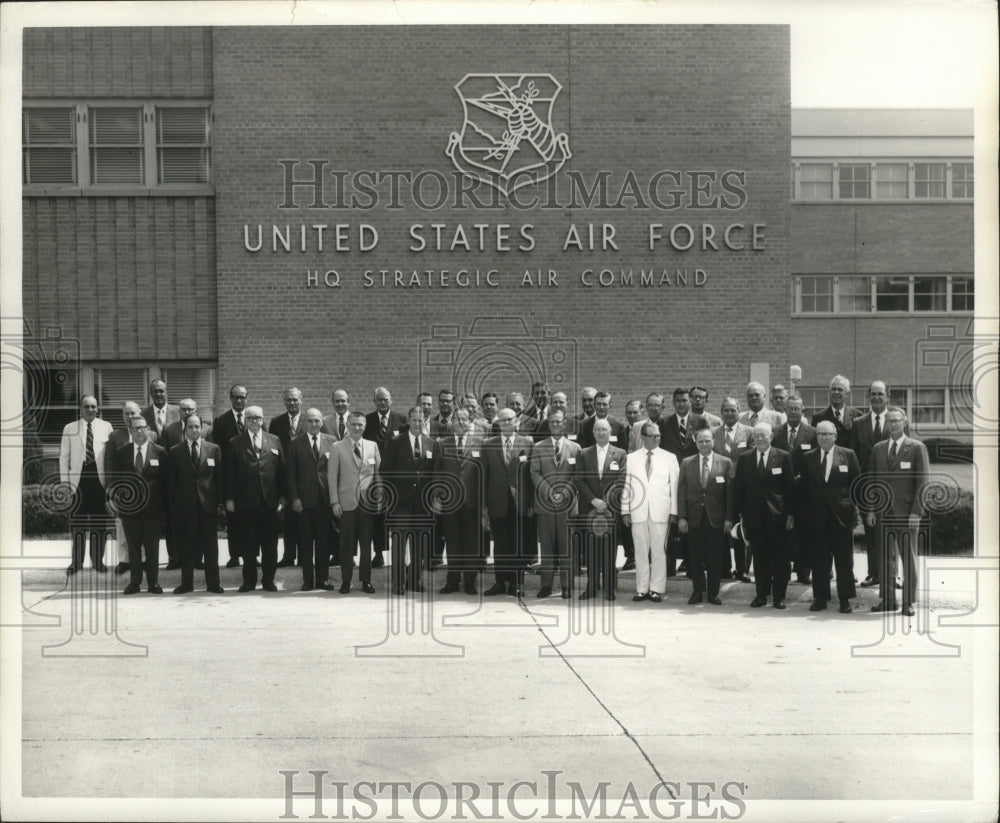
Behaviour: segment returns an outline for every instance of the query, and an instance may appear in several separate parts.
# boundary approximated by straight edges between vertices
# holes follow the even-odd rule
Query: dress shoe
[[[226,568],[236,568],[240,566],[240,560],[234,557],[229,559],[226,564],[225,563]]]
[[[884,601],[879,603],[872,606],[871,609],[872,612],[893,612],[897,611],[899,607],[894,604],[886,604]]]
[[[636,593],[632,598],[633,602],[641,602],[649,598],[649,593]]]
[[[621,571],[635,571],[635,562],[632,560],[627,560],[621,568]]]
[[[123,594],[126,595],[130,595],[134,594],[139,593],[141,587],[137,584],[130,584],[124,589]]]
[[[336,588],[326,580],[317,584],[315,588],[327,591],[332,591]]]
[[[340,594],[349,594],[351,590],[351,587],[349,583],[342,583],[338,590]]]
[[[849,614],[853,612],[853,608],[848,600],[841,600],[840,605],[839,612],[843,614]]]
[[[542,598],[549,597],[552,593],[552,588],[548,586],[544,586],[539,589],[535,597]]]
[[[416,583],[406,587],[407,589],[414,592],[422,593],[427,591],[426,587],[420,583]]]
[[[115,566],[115,574],[120,576],[126,572],[129,571],[130,567],[128,563],[120,562]]]
[[[752,583],[751,579],[747,575],[743,574],[744,575],[737,575],[735,578],[737,581],[745,583]]]
[[[377,553],[372,560],[371,565],[374,568],[381,568],[385,566],[384,558],[381,553]]]
[[[169,560],[165,567],[165,570],[177,570],[181,568],[181,564],[175,560]]]
[[[247,584],[245,583],[238,588],[238,592],[243,593],[250,592],[255,590],[255,585]]]
[[[571,599],[572,596],[572,592],[570,588],[563,588],[561,592],[561,599]]]
[[[659,603],[662,602],[662,597],[660,593],[656,592],[650,592],[649,599],[653,602]]]
[[[154,584],[148,587],[148,592],[152,594],[163,594],[163,588],[158,584]]]
[[[578,600],[586,600],[597,597],[597,591],[592,592],[586,590],[580,594]]]
[[[474,584],[466,584],[463,589],[464,593],[468,595],[474,596],[478,595],[478,591]]]
[[[777,598],[773,601],[773,606],[775,609],[782,610],[787,609],[783,599]]]
[[[723,604],[721,600],[718,596],[712,596],[707,599],[710,604],[719,606]]]
[[[102,563],[95,566],[95,571],[101,573],[105,573],[109,570],[106,565]]]
[[[81,567],[77,566],[74,564],[70,564],[66,570],[66,575],[73,575],[80,571]]]
[[[758,596],[753,599],[750,605],[754,608],[764,607],[767,603],[767,597]]]
[[[688,605],[694,605],[703,602],[703,594],[700,592],[695,592],[688,598]]]
[[[310,584],[306,583],[303,583],[300,590],[304,592],[308,592],[313,590],[314,586]]]
[[[496,583],[491,587],[484,591],[484,596],[493,596],[505,594],[507,593],[507,589],[505,585],[500,583]]]
[[[374,594],[376,591],[373,585],[367,582],[362,584],[362,591],[368,594]]]
[[[915,611],[912,606],[908,606],[902,608],[902,614],[906,616],[911,617],[915,616]]]
[[[446,584],[445,586],[438,590],[438,593],[443,595],[458,592],[460,588],[457,584]]]
[[[270,592],[276,592],[277,590],[276,584],[271,582],[269,583],[262,583],[262,590]]]
[[[206,589],[209,593],[220,594],[224,593],[224,588],[219,585],[211,586]]]
[[[184,594],[193,592],[193,586],[189,585],[184,585],[182,584],[174,589],[173,592],[175,594]]]
[[[295,564],[294,560],[287,558],[282,558],[276,565],[277,568],[282,568],[294,566]]]
[[[880,583],[879,579],[868,576],[860,583],[860,587],[867,588],[878,587]]]
[[[815,599],[808,609],[813,612],[818,612],[827,609],[827,604],[826,600],[822,599]]]

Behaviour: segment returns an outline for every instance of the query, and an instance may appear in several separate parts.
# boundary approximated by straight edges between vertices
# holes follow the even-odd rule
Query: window
[[[26,436],[30,433],[37,434],[43,444],[58,448],[64,426],[78,418],[81,395],[79,365],[73,361],[58,365],[30,362],[26,358],[24,365],[23,395],[24,399],[23,431]]]
[[[198,193],[211,194],[211,108],[206,102],[158,103],[151,102],[123,103],[89,101],[66,103],[62,105],[26,105],[22,110],[22,176],[26,194],[39,193],[50,194],[54,188],[68,189],[67,194],[101,193],[112,189],[125,189],[125,194],[146,194],[195,187]]]
[[[947,277],[913,277],[913,311],[934,311],[943,312],[947,310]]]
[[[215,370],[201,367],[183,367],[167,366],[162,369],[162,378],[167,382],[169,402],[176,405],[180,400],[190,397],[195,400],[199,412],[203,419],[203,423],[210,424],[215,414]]]
[[[834,310],[834,277],[815,276],[802,278],[801,285],[801,306],[800,311],[804,313],[829,312]]]
[[[946,165],[942,163],[914,163],[914,195],[916,199],[945,198]]]
[[[810,163],[802,163],[800,169],[799,179],[800,183],[800,199],[807,200],[832,200],[833,168],[831,163],[818,164]]]
[[[974,281],[972,277],[965,277],[953,276],[951,279],[951,295],[952,303],[951,307],[953,311],[974,311]]]
[[[885,163],[877,165],[876,172],[876,194],[878,199],[908,199],[908,165],[904,163]]]
[[[909,311],[909,277],[876,277],[876,312],[904,312]]]
[[[950,419],[951,423],[957,427],[972,427],[975,422],[974,418],[976,405],[974,393],[969,386],[951,386],[949,391]]]
[[[864,275],[800,275],[795,278],[794,306],[796,314],[812,314],[827,313],[848,314],[936,312],[971,312],[974,308],[974,281],[971,275],[951,276],[939,275],[885,275],[872,277]]]
[[[829,403],[829,391],[827,387],[817,387],[813,388],[803,387],[798,387],[795,392],[803,399],[803,418],[806,422],[810,421],[813,415],[824,410]]]
[[[913,390],[912,422],[918,424],[945,424],[945,388],[936,389],[921,388]]]
[[[974,194],[974,170],[973,163],[970,162],[952,163],[952,173],[951,198],[973,198]]]
[[[102,367],[93,368],[94,393],[98,400],[102,417],[117,427],[121,420],[121,407],[127,401],[137,402],[141,406],[145,406],[148,401],[147,397],[148,393],[147,370],[144,366],[134,367]]]
[[[866,164],[841,164],[839,168],[839,199],[870,199],[870,166]]]
[[[839,296],[839,313],[869,313],[871,309],[871,277],[845,276],[838,278]]]

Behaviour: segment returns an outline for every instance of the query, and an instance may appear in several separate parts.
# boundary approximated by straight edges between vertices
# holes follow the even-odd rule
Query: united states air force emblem
[[[554,175],[571,156],[567,135],[555,131],[551,121],[553,105],[562,87],[550,74],[532,73],[520,74],[469,73],[455,87],[465,111],[461,131],[451,133],[446,152],[460,172],[494,187],[506,196],[525,185],[535,184]]]

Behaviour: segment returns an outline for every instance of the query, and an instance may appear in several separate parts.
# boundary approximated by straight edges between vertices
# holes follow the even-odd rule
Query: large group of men
[[[852,535],[859,512],[864,527],[868,577],[859,584],[881,590],[875,611],[896,611],[897,557],[902,557],[902,610],[912,616],[916,593],[916,551],[929,464],[926,446],[909,436],[905,411],[888,405],[888,387],[880,380],[869,385],[867,411],[848,405],[850,382],[839,374],[829,384],[829,405],[806,423],[802,399],[781,386],[747,385],[745,409],[734,395],[722,397],[718,416],[706,410],[709,394],[700,386],[672,391],[673,413],[665,415],[665,396],[657,392],[625,403],[623,420],[612,415],[612,395],[588,386],[581,391],[579,414],[569,411],[567,394],[536,381],[527,403],[521,392],[455,395],[450,389],[424,394],[403,414],[393,409],[390,390],[375,388],[371,412],[356,411],[346,390],[333,391],[331,414],[304,405],[301,390],[284,391],[285,412],[268,420],[239,383],[229,389],[230,408],[207,424],[189,397],[172,406],[163,379],[151,382],[149,406],[125,402],[120,430],[98,417],[98,400],[83,396],[80,419],[65,426],[60,451],[60,480],[73,491],[75,518],[117,518],[118,574],[130,574],[125,594],[139,593],[144,573],[148,592],[163,593],[158,581],[160,541],[165,538],[169,569],[181,569],[176,595],[193,591],[196,570],[203,570],[207,591],[221,593],[218,552],[219,511],[225,512],[230,568],[242,567],[241,593],[256,590],[276,591],[276,568],[300,566],[303,590],[335,590],[330,568],[340,567],[339,593],[350,593],[356,568],[363,592],[375,593],[371,574],[392,550],[390,589],[394,595],[424,591],[424,572],[448,561],[441,594],[478,594],[477,581],[492,553],[493,584],[482,595],[525,597],[525,573],[540,573],[539,599],[559,594],[573,599],[575,578],[586,568],[586,582],[578,597],[616,600],[619,544],[624,550],[624,570],[635,570],[635,601],[663,601],[668,578],[684,571],[693,583],[688,603],[720,604],[720,581],[727,579],[756,584],[751,606],[784,609],[791,574],[813,588],[812,612],[828,608],[834,574],[840,612],[850,614],[856,595]],[[103,572],[104,538],[93,530],[90,547],[93,566]],[[83,567],[84,541],[75,537],[69,575]]]

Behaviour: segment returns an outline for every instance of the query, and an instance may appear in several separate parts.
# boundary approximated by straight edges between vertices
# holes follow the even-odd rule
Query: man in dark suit
[[[856,596],[853,567],[853,529],[856,510],[852,497],[852,486],[860,475],[860,467],[854,451],[836,445],[837,429],[832,421],[820,421],[816,430],[819,445],[804,457],[798,479],[798,497],[802,502],[796,509],[807,522],[812,556],[814,602],[810,607],[811,612],[825,610],[831,595],[830,578],[831,560],[836,569],[837,590],[841,613],[852,613],[850,599]]]
[[[696,432],[695,439],[698,454],[684,459],[680,467],[678,486],[678,529],[687,535],[693,592],[688,601],[692,605],[702,602],[706,591],[706,569],[707,573],[707,600],[714,605],[722,605],[719,597],[722,548],[733,524],[734,494],[734,468],[730,459],[714,453],[714,437],[709,427]]]
[[[223,498],[222,487],[223,464],[221,448],[201,438],[201,418],[193,413],[186,421],[185,440],[170,450],[168,465],[168,504],[181,561],[181,584],[173,590],[176,595],[193,591],[194,569],[197,558],[203,557],[206,586],[209,592],[222,593],[223,589],[219,583],[217,525],[218,506]]]
[[[612,397],[608,392],[598,391],[594,398],[594,414],[580,424],[579,435],[577,441],[581,448],[587,448],[594,445],[596,441],[593,432],[595,421],[599,419],[607,420],[611,428],[610,443],[618,448],[622,448],[622,444],[625,440],[625,428],[621,421],[609,414],[612,406]]]
[[[714,451],[732,461],[735,468],[741,455],[752,449],[752,428],[739,421],[740,411],[740,400],[733,395],[723,397],[720,410],[723,423],[713,431]],[[752,582],[747,575],[750,562],[744,541],[736,538],[730,533],[725,536],[721,566],[721,579],[733,579],[746,583]]]
[[[322,432],[333,436],[335,441],[339,441],[348,435],[348,416],[350,412],[350,401],[348,392],[343,389],[336,389],[332,395],[332,401],[334,408],[334,412],[323,419]]]
[[[661,437],[660,447],[674,455],[679,466],[685,458],[695,455],[698,451],[694,438],[696,432],[709,427],[704,417],[691,412],[689,390],[682,388],[675,388],[672,399],[675,412],[659,422]],[[688,539],[686,535],[677,529],[670,532],[667,556],[667,573],[669,577],[688,571],[686,564]]]
[[[847,405],[847,399],[850,393],[850,381],[842,375],[838,374],[831,379],[829,386],[830,405],[812,417],[811,423],[814,428],[824,419],[833,422],[837,429],[837,445],[847,448],[851,448],[853,441],[853,428],[854,420],[862,415],[862,410]]]
[[[119,513],[127,544],[131,580],[123,592],[127,595],[138,593],[142,582],[143,570],[143,549],[146,557],[145,567],[148,592],[162,595],[162,589],[158,583],[159,547],[167,481],[167,450],[153,443],[148,425],[141,415],[132,420],[131,441],[119,446],[116,456],[116,471],[133,484],[134,496],[124,495],[112,503]]]
[[[905,412],[897,407],[890,407],[885,415],[890,438],[878,442],[873,448],[870,481],[884,487],[890,497],[886,511],[866,513],[870,525],[878,529],[881,551],[880,602],[871,609],[878,612],[895,611],[898,607],[895,598],[895,582],[897,570],[897,553],[903,557],[903,614],[913,617],[917,580],[916,558],[918,534],[921,519],[925,512],[923,497],[925,487],[928,481],[929,459],[925,444],[904,434],[907,423]]]
[[[641,428],[642,418],[642,401],[638,399],[632,399],[626,403],[625,410],[626,420],[624,424],[624,440],[619,445],[626,453],[630,451],[635,431]],[[623,549],[624,559],[621,571],[635,570],[635,551],[631,528],[619,528],[619,537]]]
[[[168,450],[184,440],[184,427],[187,417],[194,413],[198,413],[196,401],[191,398],[186,398],[179,401],[179,419],[167,426],[161,439],[156,442]],[[202,428],[202,438],[214,442],[212,435],[212,427],[206,423]]]
[[[408,429],[407,418],[400,413],[391,410],[392,399],[390,391],[384,387],[377,387],[373,394],[374,410],[366,415],[366,424],[363,437],[376,443],[380,455],[380,459],[384,459],[386,442]],[[374,556],[372,560],[372,568],[384,567],[383,553],[387,547],[386,514],[382,512],[376,515],[374,525]]]
[[[869,412],[855,419],[852,426],[852,450],[856,453],[862,474],[866,476],[871,473],[871,460],[875,445],[889,437],[889,433],[886,418],[889,390],[884,381],[874,381],[869,388]],[[869,522],[862,505],[862,520],[865,536],[868,573],[860,585],[865,588],[880,586],[881,555],[877,530]]]
[[[277,564],[277,543],[279,524],[279,513],[284,504],[285,488],[285,460],[283,448],[277,436],[263,432],[263,410],[258,406],[249,406],[245,413],[247,430],[230,440],[226,453],[224,490],[226,511],[233,513],[233,521],[241,547],[244,552],[241,592],[254,591],[257,582],[256,557],[259,552],[262,562],[262,587],[267,591],[276,591],[274,577]]]
[[[272,418],[268,427],[268,432],[278,437],[285,454],[292,438],[304,431],[303,417],[301,412],[302,392],[296,387],[291,387],[285,390],[283,397],[286,413]],[[281,559],[278,563],[278,567],[295,566],[297,556],[300,533],[300,515],[289,506],[283,509],[282,516],[283,549]]]
[[[580,423],[593,416],[595,411],[595,400],[597,392],[596,388],[589,386],[581,388],[581,412],[576,414],[574,417]]]
[[[309,591],[315,588],[332,591],[335,587],[328,582],[331,547],[332,511],[330,505],[327,471],[331,452],[337,441],[331,434],[322,434],[323,418],[320,409],[310,408],[304,414],[305,432],[292,439],[287,450],[287,469],[286,476],[287,496],[294,511],[300,516],[299,559],[303,577],[302,591]]]
[[[766,605],[768,596],[773,594],[773,606],[777,609],[785,609],[784,600],[790,575],[790,562],[787,550],[786,530],[794,528],[792,509],[794,501],[794,471],[789,454],[771,446],[772,432],[768,423],[759,423],[753,428],[754,449],[742,455],[737,462],[734,485],[734,516],[742,519],[743,528],[753,552],[755,571],[756,596],[751,604],[752,608]]]
[[[553,435],[548,424],[548,416],[555,411],[563,412],[564,418],[563,436],[573,442],[579,442],[580,422],[568,414],[568,399],[565,392],[558,391],[551,394],[548,405],[548,411],[545,418],[533,429],[523,433],[530,437],[536,442],[549,438]],[[499,428],[495,426],[495,432],[499,434]]]
[[[416,405],[409,410],[407,419],[408,429],[386,442],[382,463],[382,472],[394,490],[395,506],[388,514],[387,522],[392,539],[393,559],[393,593],[403,595],[406,589],[419,592],[426,591],[421,581],[423,565],[430,563],[430,558],[423,556],[431,548],[418,539],[410,540],[410,565],[408,575],[405,568],[406,541],[403,533],[407,526],[399,521],[410,519],[426,520],[429,525],[440,512],[440,506],[436,500],[426,500],[430,483],[441,470],[441,449],[437,441],[421,433],[423,425],[423,412]]]
[[[804,405],[803,400],[797,395],[783,398],[784,411],[787,416],[786,424],[774,430],[772,445],[790,454],[796,478],[802,475],[804,460],[817,446],[816,430],[802,420]],[[809,542],[810,537],[802,509],[803,501],[797,494],[794,512],[795,527],[788,537],[790,542],[789,549],[794,562],[793,571],[800,583],[809,584],[812,566]]]
[[[132,401],[128,401],[122,405],[122,412],[124,428],[116,428],[111,432],[104,450],[103,459],[105,477],[110,480],[118,476],[119,472],[118,461],[118,451],[122,446],[133,442],[133,425],[136,420],[141,420],[145,423],[138,404]],[[116,526],[117,564],[115,568],[115,575],[122,575],[129,570],[129,555],[128,544],[121,517],[118,517]],[[145,430],[149,432],[148,423]],[[152,442],[156,442],[154,434]],[[125,469],[130,470],[130,466]]]
[[[532,401],[524,411],[523,415],[534,419],[539,426],[547,417],[551,410],[550,406],[550,390],[548,384],[544,381],[540,380],[532,383],[531,392]]]
[[[581,450],[574,477],[580,516],[589,518],[591,526],[585,536],[586,544],[587,586],[579,599],[584,600],[596,597],[602,582],[605,600],[616,600],[616,568],[618,535],[623,529],[621,523],[621,491],[624,484],[626,451],[610,443],[612,427],[608,419],[602,418],[595,421],[592,429],[596,444]]]
[[[472,434],[472,426],[467,410],[459,409],[452,413],[453,434],[440,440],[442,459],[442,474],[451,478],[457,492],[450,507],[445,510],[441,518],[446,538],[448,558],[448,571],[445,585],[438,593],[445,594],[457,592],[462,584],[465,594],[476,595],[476,577],[482,561],[483,530],[481,526],[481,514],[485,497],[482,466],[483,460],[483,438]]]
[[[235,383],[229,390],[231,409],[219,415],[213,420],[211,433],[208,439],[220,446],[223,452],[223,460],[227,458],[226,451],[230,442],[238,435],[246,431],[245,412],[248,395],[246,387]],[[243,551],[239,543],[238,528],[234,526],[234,514],[226,510],[225,517],[227,526],[228,548],[229,558],[226,564],[227,568],[239,567]]]
[[[178,406],[167,403],[167,385],[162,379],[157,379],[150,382],[149,393],[151,404],[141,410],[142,415],[146,420],[151,431],[157,434],[158,440],[162,440],[165,428],[171,423],[176,422],[179,418]]]
[[[535,552],[534,543],[528,544],[528,535],[535,532],[529,525],[533,513],[532,491],[529,473],[529,461],[533,440],[515,431],[516,414],[511,408],[504,408],[496,415],[501,434],[485,441],[483,465],[486,489],[486,508],[482,514],[482,526],[492,531],[495,580],[494,586],[484,592],[484,596],[494,596],[508,593],[516,597],[523,597],[523,580],[525,561],[528,555],[533,559]]]

